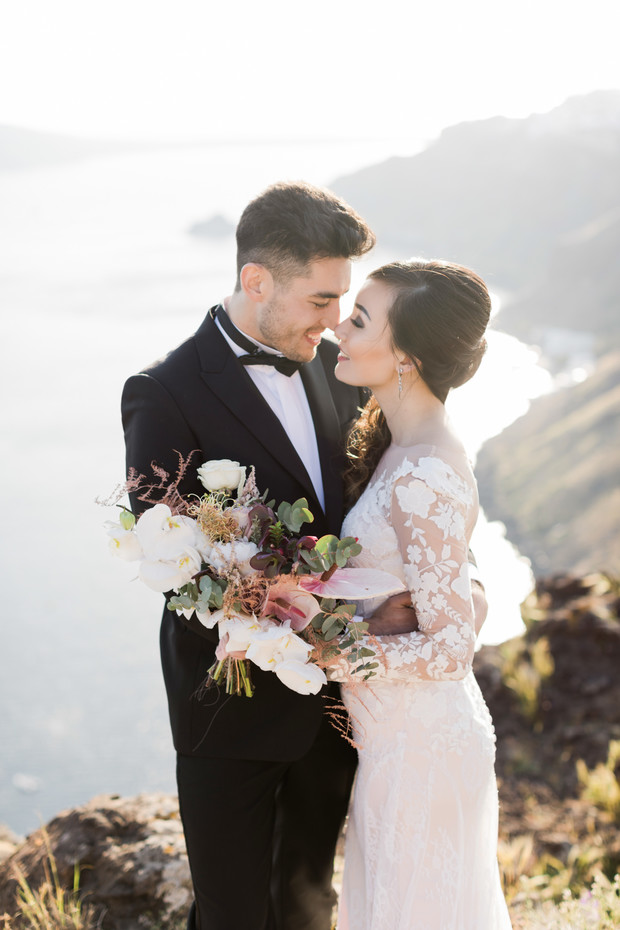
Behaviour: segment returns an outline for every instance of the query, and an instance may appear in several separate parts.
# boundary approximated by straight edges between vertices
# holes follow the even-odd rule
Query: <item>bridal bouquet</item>
[[[346,562],[363,549],[354,537],[302,535],[300,527],[314,520],[305,499],[277,505],[258,492],[253,467],[249,472],[237,462],[222,460],[205,462],[197,471],[205,494],[182,498],[177,489],[179,480],[168,487],[162,501],[148,508],[138,519],[122,506],[119,521],[107,523],[111,550],[125,560],[139,562],[138,576],[146,585],[159,592],[174,591],[166,606],[189,619],[193,613],[206,628],[217,628],[219,636],[215,662],[208,672],[207,684],[225,685],[227,693],[253,696],[250,663],[275,673],[286,686],[302,694],[316,694],[327,680],[324,669],[344,654],[355,670],[368,678],[377,666],[374,650],[359,642],[369,624],[354,621],[355,605],[344,603],[343,598],[356,600],[390,594],[403,589],[402,582],[384,571],[349,568]],[[161,484],[150,487],[143,499],[149,500],[151,488],[162,491],[164,472],[157,472]],[[134,490],[141,486],[135,476],[123,489]]]

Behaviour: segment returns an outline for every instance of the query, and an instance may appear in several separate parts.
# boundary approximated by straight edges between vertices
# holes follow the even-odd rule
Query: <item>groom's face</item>
[[[288,358],[302,362],[310,361],[315,355],[325,329],[334,329],[340,318],[340,299],[349,290],[351,274],[351,262],[346,258],[327,258],[310,262],[305,275],[296,277],[282,285],[275,285],[272,297],[258,308],[256,322],[261,341],[278,350]]]

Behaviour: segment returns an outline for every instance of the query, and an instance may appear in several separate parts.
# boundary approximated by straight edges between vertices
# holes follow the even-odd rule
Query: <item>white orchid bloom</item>
[[[214,612],[210,610],[202,611],[195,609],[196,616],[200,623],[208,629],[212,629],[216,625],[217,621],[213,619],[214,615]]]
[[[226,646],[227,653],[241,652],[245,653],[257,635],[261,633],[266,627],[266,621],[262,621],[253,616],[236,612],[226,617],[222,609],[212,614],[212,618],[218,625],[221,639],[227,632],[229,637]]]
[[[306,662],[312,646],[295,634],[288,623],[283,624],[269,624],[268,628],[255,635],[247,651],[247,658],[264,670],[275,670],[278,665],[285,661],[297,661],[302,663]]]
[[[176,559],[164,560],[143,560],[140,566],[139,577],[147,586],[156,591],[163,592],[171,590],[177,590],[189,582],[192,577],[201,569],[201,557],[197,550],[188,547],[179,554]]]
[[[136,524],[136,534],[140,543],[146,559],[151,562],[161,561],[168,562],[178,560],[187,549],[196,549],[199,542],[199,532],[196,522],[187,516],[177,515],[172,515],[170,508],[163,504],[156,504],[141,515]]]
[[[316,665],[293,660],[288,660],[279,664],[275,669],[275,673],[285,686],[301,694],[317,694],[327,681],[324,671]]]
[[[110,538],[109,547],[111,552],[121,558],[127,561],[134,561],[143,558],[143,552],[139,541],[134,531],[130,529],[124,529],[120,523],[108,521],[107,526],[108,528],[107,533]]]

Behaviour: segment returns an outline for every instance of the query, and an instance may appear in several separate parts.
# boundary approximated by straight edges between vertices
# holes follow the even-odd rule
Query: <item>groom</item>
[[[363,400],[358,390],[335,380],[336,345],[320,338],[339,321],[339,301],[349,288],[351,259],[364,255],[374,244],[374,234],[352,208],[328,191],[298,183],[272,185],[245,208],[237,229],[237,278],[233,296],[211,309],[196,334],[165,357],[126,382],[122,402],[128,466],[148,476],[155,461],[174,477],[179,458],[197,450],[180,486],[181,493],[203,493],[194,469],[208,459],[229,458],[255,468],[258,487],[278,502],[306,497],[315,518],[309,532],[339,534],[343,511],[344,437]],[[252,667],[256,693],[250,698],[223,695],[217,688],[197,696],[214,656],[218,633],[205,629],[194,616],[188,621],[165,609],[161,629],[161,654],[177,762],[179,800],[195,894],[187,930],[329,930],[334,899],[331,883],[335,845],[346,812],[355,766],[355,753],[327,721],[323,696],[301,696],[282,685],[274,674]],[[385,612],[386,633],[415,629],[415,615],[400,598]],[[334,685],[323,691],[335,698]],[[134,511],[145,507],[133,498]]]

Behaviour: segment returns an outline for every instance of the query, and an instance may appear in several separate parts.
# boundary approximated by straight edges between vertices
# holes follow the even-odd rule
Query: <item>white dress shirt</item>
[[[245,368],[247,372],[283,427],[307,471],[322,509],[325,510],[325,503],[321,468],[314,424],[301,376],[299,370],[289,377],[268,365],[252,365]],[[223,329],[216,318],[216,323],[222,334],[237,357],[246,354],[245,350],[234,342]],[[271,354],[280,354],[272,348],[263,344],[244,333],[243,335],[262,350]]]

